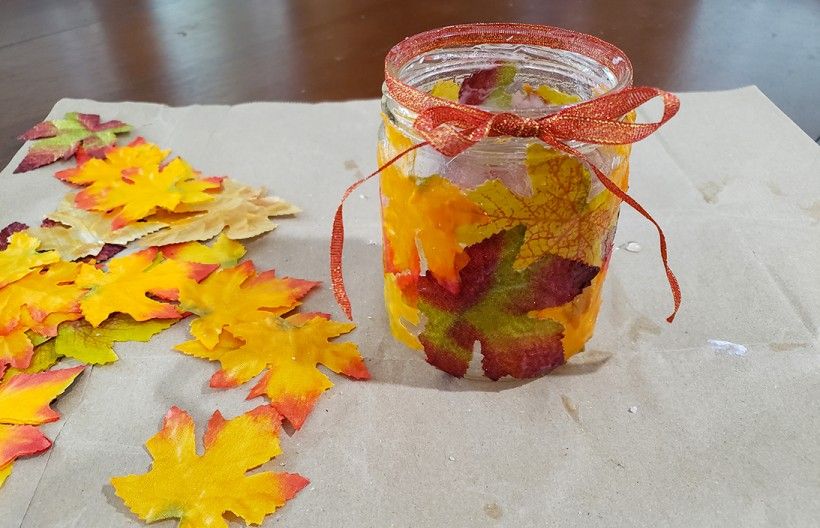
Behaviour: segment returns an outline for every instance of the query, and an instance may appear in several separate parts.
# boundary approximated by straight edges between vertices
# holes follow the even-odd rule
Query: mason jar
[[[585,161],[557,150],[535,137],[487,137],[454,156],[446,156],[428,145],[413,150],[382,171],[380,188],[383,231],[384,294],[392,335],[401,343],[424,354],[429,363],[457,377],[526,378],[544,375],[583,349],[594,330],[617,223],[620,200],[600,184],[587,163],[593,163],[623,190],[627,190],[630,147],[571,143]],[[472,24],[439,29],[410,37],[392,48],[386,59],[386,73],[421,94],[486,110],[539,118],[632,85],[632,66],[622,50],[595,37],[557,28],[520,24]],[[378,154],[379,166],[423,140],[414,125],[419,111],[399,102],[389,83],[384,84]]]

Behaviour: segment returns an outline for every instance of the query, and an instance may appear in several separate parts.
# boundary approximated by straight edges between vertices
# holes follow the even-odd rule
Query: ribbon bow
[[[651,222],[658,232],[661,256],[674,301],[674,310],[666,319],[672,323],[681,304],[681,294],[678,282],[668,263],[667,244],[662,228],[641,205],[611,180],[582,153],[568,143],[574,142],[604,145],[618,145],[634,143],[650,135],[675,115],[679,109],[679,99],[671,93],[652,87],[631,87],[572,106],[552,114],[536,119],[509,113],[493,113],[469,106],[426,96],[437,103],[420,110],[413,126],[425,140],[401,152],[369,175],[352,184],[345,192],[335,215],[331,243],[331,278],[335,297],[348,318],[352,318],[350,303],[344,285],[342,270],[342,255],[344,235],[343,216],[343,203],[356,188],[410,152],[427,145],[448,157],[457,155],[488,137],[508,136],[539,139],[551,147],[583,161],[593,172],[604,187]],[[621,120],[624,116],[655,97],[661,97],[663,102],[663,115],[659,121],[652,123],[632,123]],[[396,92],[400,93],[408,87],[399,85]]]

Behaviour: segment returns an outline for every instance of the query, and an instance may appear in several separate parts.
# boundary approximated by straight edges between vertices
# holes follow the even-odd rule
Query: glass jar
[[[384,248],[384,292],[391,330],[396,340],[425,354],[429,363],[455,376],[528,378],[545,374],[582,350],[593,333],[617,222],[620,200],[602,186],[583,161],[553,149],[538,138],[487,137],[451,158],[426,145],[410,152],[381,172],[381,196]],[[417,91],[486,110],[536,118],[632,85],[632,68],[622,51],[596,38],[557,28],[519,24],[473,24],[440,29],[410,37],[392,49],[386,60],[386,72]],[[398,102],[385,83],[377,161],[381,165],[408,148],[424,140],[413,126],[417,113]],[[630,146],[571,144],[622,189],[627,189]]]

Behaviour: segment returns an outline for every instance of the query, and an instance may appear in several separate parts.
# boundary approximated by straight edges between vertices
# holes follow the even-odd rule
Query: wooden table
[[[4,0],[0,6],[0,160],[5,164],[19,146],[14,137],[39,120],[61,97],[82,97],[103,100],[143,100],[178,105],[274,100],[314,101],[377,97],[380,93],[384,54],[400,38],[438,26],[473,21],[521,21],[561,26],[597,35],[618,45],[633,59],[636,82],[676,90],[714,90],[756,84],[814,139],[820,136],[820,5],[817,0],[759,0],[741,3],[734,0],[574,0],[570,3],[542,0],[440,0],[418,1],[364,0],[223,1],[219,0]]]

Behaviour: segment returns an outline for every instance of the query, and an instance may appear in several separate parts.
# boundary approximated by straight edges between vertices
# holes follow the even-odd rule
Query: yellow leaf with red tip
[[[140,138],[128,145],[116,147],[107,151],[103,159],[93,158],[81,163],[77,167],[57,172],[55,176],[64,181],[78,185],[87,186],[91,194],[99,194],[121,181],[124,172],[136,168],[150,166],[159,166],[171,151],[161,149],[156,145],[146,142]]]
[[[30,357],[30,361],[28,366],[24,368],[8,368],[1,378],[3,383],[20,374],[31,374],[45,371],[52,367],[58,360],[58,356],[55,349],[55,344],[53,339],[49,339],[35,347]]]
[[[197,242],[189,242],[169,245],[158,248],[165,258],[207,264],[217,264],[223,267],[229,267],[235,265],[246,253],[245,247],[240,243],[229,238],[223,232],[210,246]]]
[[[111,479],[115,492],[136,515],[148,523],[176,517],[180,528],[208,527],[227,528],[228,524],[222,515],[229,512],[241,518],[248,524],[261,524],[265,518],[296,495],[309,481],[300,475],[267,471],[246,475],[248,471],[269,461],[281,453],[278,437],[279,417],[271,407],[263,406],[227,421],[217,410],[209,421],[204,440],[205,449],[202,455],[197,453],[193,418],[182,410],[173,406],[165,417],[161,431],[145,443],[153,461],[151,468],[146,474],[115,477]]]
[[[123,171],[121,178],[112,180],[108,186],[95,192],[90,187],[77,194],[75,202],[80,208],[102,212],[111,212],[115,215],[112,224],[115,229],[145,218],[161,209],[172,211],[181,204],[197,204],[211,200],[213,196],[205,191],[219,189],[221,185],[218,181],[201,179],[189,164],[180,158],[176,158],[164,166],[152,163]]]
[[[54,421],[58,419],[60,415],[49,406],[50,402],[65,391],[85,367],[80,366],[71,368],[50,371],[34,374],[19,374],[0,385],[0,423],[23,425],[37,425]]]
[[[8,247],[0,252],[0,288],[5,286],[23,277],[36,268],[56,262],[61,258],[56,251],[37,252],[41,242],[24,231],[12,234],[9,238]]]
[[[193,284],[211,272],[217,266],[189,263],[163,259],[154,247],[131,255],[112,259],[108,264],[108,272],[84,263],[75,282],[82,287],[89,288],[89,292],[81,302],[81,309],[84,317],[95,328],[111,314],[117,312],[128,314],[137,321],[143,321],[151,319],[176,319],[182,317],[183,313],[177,306],[149,298],[148,294],[165,299],[175,300],[180,288]]]
[[[30,339],[26,334],[26,327],[19,327],[4,335],[0,336],[0,373],[7,364],[14,368],[23,369],[29,366],[31,360],[33,349],[33,345]]]
[[[267,368],[266,376],[252,389],[250,397],[265,395],[270,399],[272,406],[298,429],[311,411],[320,395],[334,384],[316,368],[319,363],[335,372],[356,379],[369,379],[370,375],[355,343],[349,342],[331,343],[331,339],[350,332],[355,328],[355,324],[332,321],[327,314],[294,314],[287,318],[269,316],[257,322],[238,322],[229,326],[215,346],[209,349],[196,339],[179,345],[175,348],[185,354],[221,362],[221,368],[212,377],[210,383],[212,387],[233,387],[246,382]]]
[[[288,312],[299,304],[299,300],[319,283],[286,277],[277,278],[272,270],[257,274],[252,261],[247,261],[233,268],[219,270],[200,283],[188,282],[181,285],[179,299],[181,308],[201,316],[191,324],[191,333],[207,347],[213,347],[217,343],[223,327],[240,322],[260,320],[271,314],[279,315]]]

